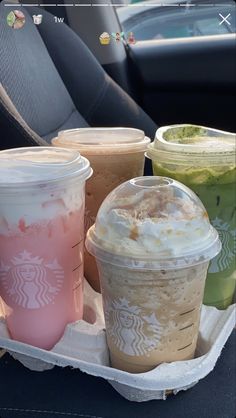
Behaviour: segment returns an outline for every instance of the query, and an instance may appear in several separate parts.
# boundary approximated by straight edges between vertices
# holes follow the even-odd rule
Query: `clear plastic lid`
[[[57,146],[68,147],[78,149],[83,154],[89,155],[100,154],[128,153],[139,152],[144,152],[150,142],[150,139],[146,137],[142,130],[130,128],[83,128],[79,129],[73,129],[59,132],[58,136],[52,140],[52,145]]]
[[[235,164],[236,138],[235,134],[201,126],[184,124],[161,127],[157,130],[154,142],[148,146],[147,156],[153,159],[169,159],[189,163],[188,157],[198,160],[198,165],[206,164],[206,159],[216,165]]]
[[[89,252],[99,259],[112,264],[130,268],[145,269],[169,269],[182,268],[208,261],[219,253],[221,246],[217,231],[211,225],[206,210],[197,196],[188,188],[182,184],[169,178],[152,176],[154,177],[141,177],[133,179],[122,184],[109,194],[100,207],[95,224],[88,230],[86,245]]]
[[[89,161],[80,155],[78,151],[60,148],[50,147],[25,147],[0,151],[0,188],[8,188],[16,185],[32,185],[44,182],[51,182],[80,176],[81,180],[85,180],[91,176],[92,172]]]

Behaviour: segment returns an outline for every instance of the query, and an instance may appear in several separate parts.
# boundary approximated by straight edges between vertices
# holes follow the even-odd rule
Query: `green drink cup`
[[[183,183],[192,189],[199,197],[205,206],[212,224],[218,231],[222,244],[222,252],[210,262],[205,288],[204,303],[224,310],[232,303],[236,285],[236,158],[235,154],[236,146],[236,135],[213,129],[191,125],[174,125],[161,128],[157,130],[155,141],[149,145],[147,156],[152,159],[154,175],[171,177]]]

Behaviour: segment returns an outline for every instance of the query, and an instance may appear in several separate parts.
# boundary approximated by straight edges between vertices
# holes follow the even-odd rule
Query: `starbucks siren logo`
[[[214,258],[210,263],[209,272],[211,273],[215,273],[226,270],[231,264],[234,260],[236,253],[236,230],[230,229],[231,228],[229,224],[221,219],[217,217],[211,221],[212,225],[217,229],[222,245],[222,249],[219,255]]]
[[[125,298],[114,300],[111,303],[105,302],[105,314],[107,325],[107,332],[114,344],[121,351],[131,356],[147,355],[149,352],[154,350],[157,346],[162,334],[162,327],[153,312],[150,316],[144,314],[139,306],[130,306],[129,302]]]
[[[31,309],[39,309],[52,302],[61,289],[64,277],[64,271],[55,258],[51,263],[45,263],[43,259],[33,255],[25,250],[23,252],[12,258],[9,263],[5,264],[2,260],[0,264],[0,280],[3,285],[3,292],[2,296],[4,300],[10,299],[14,303],[24,308]]]

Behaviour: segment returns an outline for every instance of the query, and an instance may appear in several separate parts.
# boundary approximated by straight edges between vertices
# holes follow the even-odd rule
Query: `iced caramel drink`
[[[169,178],[155,177],[140,177],[124,183],[112,192],[104,201],[98,213],[95,225],[89,229],[86,242],[87,249],[96,257],[101,283],[107,337],[112,367],[135,373],[149,371],[162,362],[193,359],[197,341],[201,308],[208,265],[210,260],[220,251],[221,245],[216,230],[211,226],[205,209],[196,195],[183,185]]]

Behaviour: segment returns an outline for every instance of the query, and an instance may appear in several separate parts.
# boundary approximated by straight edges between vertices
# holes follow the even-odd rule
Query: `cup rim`
[[[104,127],[100,127],[96,128],[82,128],[60,131],[57,137],[53,138],[51,142],[53,146],[70,148],[79,150],[84,155],[124,154],[127,153],[143,152],[147,150],[147,146],[151,141],[144,133],[144,131],[135,128],[117,127],[110,128]],[[104,139],[104,135],[109,138]],[[131,134],[130,138],[127,137]]]
[[[235,165],[236,140],[236,134],[220,130],[203,126],[191,124],[174,124],[176,125],[163,126],[156,131],[155,139],[148,147],[146,154],[147,157],[158,161],[173,162],[183,165],[195,164],[200,167],[205,167],[206,165],[215,166]],[[226,151],[223,146],[220,150],[212,147],[202,145],[178,143],[169,141],[164,138],[164,134],[169,130],[181,128],[190,127],[206,130],[210,132],[229,137],[232,139],[232,143]]]
[[[181,269],[190,267],[208,262],[216,256],[221,251],[222,245],[218,233],[214,227],[210,226],[210,230],[212,234],[212,239],[210,244],[209,242],[199,250],[196,256],[196,248],[183,256],[163,256],[163,254],[156,255],[152,254],[145,257],[140,254],[131,257],[124,253],[117,253],[115,254],[107,248],[102,247],[101,242],[96,238],[95,229],[95,224],[88,230],[85,242],[85,246],[89,253],[99,260],[115,266],[122,267],[129,269],[140,270],[170,270]]]
[[[17,165],[23,167],[29,166],[34,171],[38,170],[38,178],[35,174],[35,179],[19,179],[19,181],[4,181],[4,183],[0,181],[0,189],[8,189],[34,186],[42,184],[50,184],[61,181],[74,178],[79,178],[83,181],[87,180],[92,175],[93,171],[90,166],[90,162],[77,151],[64,148],[48,146],[43,147],[39,147],[26,147],[16,148],[0,151],[0,158],[1,166],[5,160],[5,162],[9,169]],[[54,158],[58,157],[58,161],[42,161],[37,160],[33,161],[29,159],[29,155],[32,154],[39,155],[45,153],[51,154]],[[50,173],[44,172],[50,169]],[[41,173],[45,175],[40,178]],[[30,154],[26,157],[27,153]],[[14,154],[16,158],[14,159]]]

